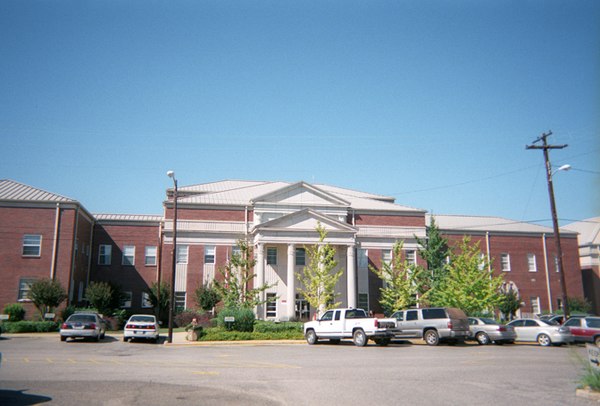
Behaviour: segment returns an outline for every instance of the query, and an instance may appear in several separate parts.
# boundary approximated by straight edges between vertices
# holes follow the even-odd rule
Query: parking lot
[[[180,405],[220,405],[224,404],[289,405],[328,404],[332,405],[377,404],[430,404],[445,405],[490,403],[540,405],[558,404],[585,405],[593,403],[575,396],[578,378],[585,361],[585,348],[564,346],[544,348],[534,345],[479,346],[474,344],[431,347],[417,341],[394,343],[385,348],[371,344],[363,348],[356,347],[350,343],[309,345],[302,343],[279,344],[251,343],[228,345],[167,345],[144,343],[123,343],[119,335],[111,336],[100,342],[60,342],[57,334],[0,337],[2,364],[0,371],[0,404],[123,405],[159,404]]]

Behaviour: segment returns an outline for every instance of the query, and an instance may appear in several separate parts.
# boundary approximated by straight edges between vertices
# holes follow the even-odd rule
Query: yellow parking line
[[[54,361],[50,358],[46,358],[46,361],[49,363],[54,363]]]
[[[213,371],[193,371],[191,372],[195,375],[207,375],[212,376],[219,375],[219,372]]]
[[[23,359],[25,363],[29,363],[30,362],[29,358],[23,358]]]
[[[78,362],[73,359],[68,359],[68,362],[72,364],[76,364]]]

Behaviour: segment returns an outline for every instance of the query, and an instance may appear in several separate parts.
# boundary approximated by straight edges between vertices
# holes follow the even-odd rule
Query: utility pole
[[[546,173],[550,203],[553,224],[555,245],[557,256],[557,263],[560,276],[560,280],[562,291],[562,304],[565,321],[569,316],[569,310],[568,299],[565,276],[563,265],[563,261],[559,227],[555,202],[552,178],[553,175],[552,168],[549,158],[549,149],[562,149],[568,146],[567,144],[561,145],[548,145],[546,138],[553,134],[550,130],[548,133],[544,133],[533,142],[532,145],[526,145],[526,149],[542,149],[544,156],[546,168]],[[541,141],[542,141],[542,145],[533,145]]]

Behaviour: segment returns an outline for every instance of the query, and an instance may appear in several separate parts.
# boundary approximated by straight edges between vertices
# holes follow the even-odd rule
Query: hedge
[[[6,333],[17,333],[40,332],[55,332],[59,330],[59,323],[52,321],[18,321],[14,322],[8,321],[4,321],[2,324],[2,331]]]

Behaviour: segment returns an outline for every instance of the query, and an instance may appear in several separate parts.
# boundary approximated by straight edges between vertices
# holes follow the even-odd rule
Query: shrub
[[[15,322],[23,320],[25,318],[25,314],[26,312],[23,306],[19,303],[14,303],[10,304],[6,304],[3,310],[4,313],[9,315],[9,317],[8,321],[13,321]]]
[[[299,322],[284,322],[278,323],[270,321],[256,321],[254,328],[254,332],[265,333],[273,333],[292,332],[296,332],[303,333],[303,323]]]
[[[201,338],[198,339],[201,341],[227,341],[250,340],[298,340],[303,338],[303,333],[301,332],[289,330],[276,332],[250,332],[230,331],[216,327],[218,328],[205,329]]]
[[[29,296],[33,303],[39,311],[42,318],[47,311],[51,312],[63,302],[68,297],[62,285],[58,281],[50,279],[42,279],[34,282],[31,286]]]
[[[115,309],[119,309],[121,305],[121,301],[123,298],[122,290],[117,286],[107,282],[93,282],[87,287],[85,296],[92,306],[96,308],[98,312],[104,315],[110,315]]]
[[[217,290],[211,285],[204,285],[198,287],[195,292],[196,301],[200,308],[206,311],[211,311],[221,299],[221,298]]]
[[[252,310],[247,308],[227,308],[219,312],[217,319],[217,326],[228,330],[232,330],[242,332],[251,332],[254,330],[255,316]],[[225,323],[225,317],[234,317],[235,321],[232,323]]]
[[[66,306],[61,312],[61,316],[60,316],[63,321],[65,320],[77,310],[75,306],[69,305],[70,306]]]
[[[17,333],[40,332],[54,332],[58,331],[59,327],[59,323],[52,321],[18,321],[14,322],[6,321],[2,323],[4,331],[7,333]]]

